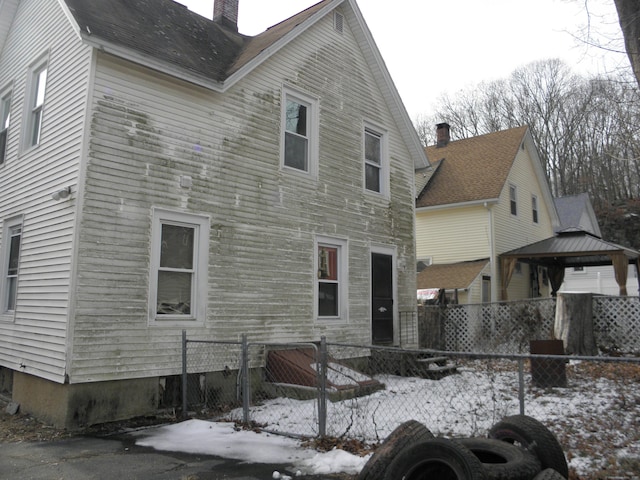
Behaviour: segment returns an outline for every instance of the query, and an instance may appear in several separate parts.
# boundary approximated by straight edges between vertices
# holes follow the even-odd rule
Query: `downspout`
[[[487,209],[488,215],[489,241],[489,247],[490,251],[489,253],[491,269],[491,302],[495,304],[498,300],[498,269],[495,244],[494,239],[494,222],[492,208],[487,202],[484,202],[483,206]]]

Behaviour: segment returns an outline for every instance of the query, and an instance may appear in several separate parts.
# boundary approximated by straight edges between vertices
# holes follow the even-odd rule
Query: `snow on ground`
[[[382,441],[398,424],[410,419],[420,420],[436,435],[455,437],[470,436],[485,436],[490,427],[505,416],[519,413],[517,373],[500,365],[471,362],[459,369],[459,373],[439,380],[384,375],[376,376],[386,387],[364,397],[328,403],[327,436],[354,438],[370,444]],[[525,413],[543,422],[553,430],[564,449],[571,466],[581,477],[605,467],[616,458],[632,457],[640,464],[640,390],[636,381],[621,382],[616,373],[583,371],[583,366],[576,364],[569,367],[569,388],[538,389],[530,386],[530,378],[526,379]],[[299,471],[305,474],[357,473],[368,459],[337,450],[324,453],[303,448],[299,441],[278,435],[237,430],[232,423],[192,420],[146,432],[138,444],[165,450],[173,450],[215,455],[257,463],[281,464],[290,471]],[[251,421],[274,431],[312,437],[317,435],[317,401],[278,397],[251,408]],[[234,410],[227,419],[241,420],[242,410]]]
[[[357,474],[362,468],[369,457],[362,457],[350,454],[342,450],[334,449],[328,452],[319,452],[302,446],[300,441],[284,436],[239,429],[232,422],[213,422],[194,419],[171,425],[167,425],[138,432],[141,437],[136,441],[137,445],[151,447],[159,450],[184,452],[211,455],[254,463],[261,463],[281,466],[280,470],[305,474],[325,474],[340,473]],[[280,478],[277,468],[274,472],[274,478]]]

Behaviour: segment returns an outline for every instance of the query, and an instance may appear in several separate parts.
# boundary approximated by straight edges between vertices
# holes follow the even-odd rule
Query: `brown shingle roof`
[[[450,289],[466,289],[478,276],[489,261],[487,259],[482,260],[449,264],[432,265],[422,270],[417,276],[417,289],[439,288]]]
[[[441,161],[439,167],[417,200],[416,207],[425,207],[461,203],[498,198],[503,188],[518,150],[523,141],[528,127],[525,126],[451,142],[445,147],[428,146],[424,149],[431,163]]]

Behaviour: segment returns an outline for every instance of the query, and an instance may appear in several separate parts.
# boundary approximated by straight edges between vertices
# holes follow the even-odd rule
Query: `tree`
[[[614,0],[622,33],[624,38],[625,49],[638,85],[640,87],[640,2],[637,0]]]
[[[434,115],[419,118],[417,128],[425,145],[433,142],[436,123],[445,122],[450,123],[452,140],[474,136],[522,125],[528,125],[547,174],[554,197],[588,192],[596,208],[607,208],[633,198],[640,198],[640,132],[636,129],[640,121],[640,90],[628,81],[628,72],[605,76],[587,77],[574,74],[566,64],[555,59],[528,64],[514,71],[508,79],[485,83],[459,93],[455,98],[444,96],[439,99]]]

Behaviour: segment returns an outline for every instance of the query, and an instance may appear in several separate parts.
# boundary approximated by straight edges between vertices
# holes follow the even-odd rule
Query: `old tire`
[[[520,480],[518,479],[530,480],[541,471],[540,461],[531,453],[524,449],[500,440],[484,438],[465,438],[458,441],[472,452],[481,462],[486,473],[487,478],[491,480]]]
[[[432,438],[403,449],[389,465],[382,480],[428,480],[432,479],[445,480],[487,480],[483,467],[479,459],[469,450],[457,441],[444,438]]]
[[[531,417],[524,415],[515,415],[504,418],[500,421],[489,430],[489,438],[500,440],[511,443],[517,443],[535,455],[541,463],[542,470],[548,469],[552,469],[561,474],[564,478],[568,478],[568,465],[561,446],[552,432],[539,421]]]
[[[564,477],[559,473],[555,470],[551,469],[545,469],[533,478],[533,480],[565,480],[565,477]]]
[[[395,457],[404,449],[410,445],[434,438],[433,434],[430,431],[425,425],[415,420],[410,420],[403,423],[393,430],[389,435],[375,451],[371,457],[362,469],[357,480],[383,480],[385,472],[388,466]]]

